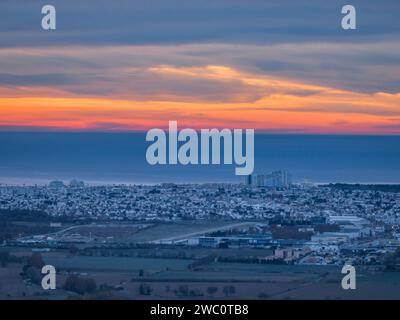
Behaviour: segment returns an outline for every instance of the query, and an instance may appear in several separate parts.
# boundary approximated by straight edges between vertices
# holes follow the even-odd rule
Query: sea
[[[67,183],[71,179],[83,180],[88,184],[147,184],[170,183],[240,183],[244,178],[235,175],[235,165],[149,165],[146,160],[146,150],[151,143],[145,141],[145,132],[125,133],[83,132],[0,132],[0,185],[37,185],[46,184],[52,180],[61,180]],[[291,174],[295,183],[360,183],[395,184],[400,183],[400,136],[313,135],[303,135],[255,134],[255,173],[261,174],[284,169]]]

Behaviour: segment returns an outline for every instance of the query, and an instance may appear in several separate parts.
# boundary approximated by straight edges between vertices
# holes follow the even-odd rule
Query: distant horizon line
[[[148,186],[173,185],[241,185],[245,185],[241,182],[210,182],[166,182],[132,182],[112,181],[108,182],[104,181],[86,181],[82,179],[37,179],[43,181],[40,183],[34,183],[33,181],[29,183],[5,183],[0,181],[0,187],[34,187],[38,186],[43,187],[48,187],[51,182],[62,182],[66,188],[70,185],[65,181],[76,180],[84,183],[84,187],[111,186]],[[330,185],[357,185],[366,186],[370,185],[375,186],[400,186],[400,182],[346,182],[342,181],[332,182],[320,182],[305,181],[301,182],[295,182],[290,185],[296,186],[305,185],[319,186]],[[260,186],[260,188],[268,188],[265,186]]]
[[[255,135],[264,135],[301,136],[349,136],[372,137],[400,137],[400,133],[354,133],[348,132],[326,133],[297,132],[283,131],[281,132],[277,131],[259,130],[255,129]],[[16,131],[12,130],[2,130],[0,126],[0,134],[146,134],[147,131],[141,130],[119,131],[107,131],[85,130],[43,130],[45,131],[37,130],[38,131],[32,130],[20,130]],[[196,131],[200,131],[202,129],[193,129]],[[215,129],[225,129],[221,127]]]

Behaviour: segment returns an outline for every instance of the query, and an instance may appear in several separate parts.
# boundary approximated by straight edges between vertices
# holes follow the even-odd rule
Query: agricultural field
[[[197,236],[206,233],[224,229],[233,226],[247,225],[253,223],[234,223],[231,221],[226,221],[221,220],[217,221],[203,221],[205,222],[198,221],[182,222],[170,224],[158,224],[153,226],[149,228],[144,229],[132,236],[132,241],[140,242],[159,241],[178,240],[183,239],[188,237]]]
[[[170,242],[201,236],[207,233],[239,227],[252,225],[256,222],[242,222],[242,223],[220,220],[218,221],[196,221],[173,223],[116,223],[75,225],[52,232],[47,232],[43,234],[37,234],[18,239],[23,241],[55,243],[116,243],[120,244],[133,243],[148,243]]]
[[[373,299],[400,299],[400,272],[380,272],[362,271],[357,274],[357,290],[347,292],[341,288],[342,275],[339,267],[331,266],[282,265],[262,264],[209,262],[192,267],[194,259],[181,259],[105,256],[81,256],[70,254],[68,250],[42,251],[41,255],[45,263],[54,265],[57,270],[57,290],[44,292],[39,285],[28,282],[21,277],[21,272],[26,261],[32,254],[32,250],[28,248],[14,248],[11,254],[22,260],[18,263],[9,263],[7,267],[0,269],[0,284],[2,295],[0,299],[28,298],[39,299],[58,299],[73,298],[96,299],[105,294],[110,298],[123,299],[179,299],[183,298],[210,299]],[[64,284],[70,275],[86,279],[93,279],[97,286],[97,291],[91,295],[82,295],[64,290]]]
[[[90,224],[88,225],[83,225],[73,226],[58,232],[53,236],[57,237],[62,237],[64,238],[69,236],[78,235],[82,237],[85,237],[96,242],[117,242],[121,243],[126,242],[131,242],[134,235],[144,229],[151,227],[151,224]]]
[[[159,272],[163,270],[185,270],[193,260],[169,259],[145,258],[105,257],[87,257],[83,256],[61,257],[51,257],[45,257],[45,263],[55,266],[59,270],[88,271],[101,271],[108,272],[106,271],[125,272],[136,272],[140,270],[146,270],[146,272],[151,273]]]

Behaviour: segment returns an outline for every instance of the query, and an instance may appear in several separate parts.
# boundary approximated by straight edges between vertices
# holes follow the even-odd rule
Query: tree
[[[95,280],[90,278],[82,278],[75,276],[69,276],[66,280],[64,284],[64,289],[66,290],[75,292],[79,294],[92,293],[96,291],[97,287]]]
[[[151,295],[151,294],[153,290],[149,285],[145,284],[141,284],[139,287],[139,294],[142,295],[148,296]]]
[[[76,254],[80,251],[79,250],[76,246],[72,245],[74,246],[69,247],[69,253],[72,255],[78,255]]]
[[[25,274],[27,278],[31,280],[31,282],[36,284],[40,284],[42,279],[42,275],[41,274],[37,268],[31,266],[27,268]]]
[[[396,251],[391,254],[390,254],[385,258],[384,263],[386,270],[390,271],[394,271],[398,270],[400,263],[400,248],[397,248]]]
[[[258,298],[261,299],[268,299],[269,298],[269,294],[263,292],[259,294]]]
[[[214,295],[216,292],[217,294],[218,288],[216,287],[208,287],[207,289],[207,293],[210,295]]]
[[[236,293],[236,288],[234,286],[230,286],[230,294],[233,295]]]
[[[166,285],[165,288],[165,290],[168,296],[169,292],[170,294],[171,289],[170,285]]]
[[[7,267],[10,257],[10,252],[7,250],[4,250],[0,251],[0,264],[2,268],[3,266],[3,268]]]
[[[42,268],[45,264],[40,253],[36,252],[29,257],[27,264],[23,266],[22,273],[22,277],[26,278],[31,280],[31,282],[37,284],[41,284],[42,276],[41,272]]]
[[[177,291],[177,295],[182,296],[188,296],[189,294],[189,289],[187,285],[182,285],[180,286],[179,286]]]
[[[225,296],[230,296],[235,294],[236,290],[234,286],[225,286],[223,289],[223,294],[224,292]]]
[[[42,268],[45,264],[43,260],[42,255],[38,252],[34,252],[28,260],[28,266],[37,268],[37,269],[41,270]]]

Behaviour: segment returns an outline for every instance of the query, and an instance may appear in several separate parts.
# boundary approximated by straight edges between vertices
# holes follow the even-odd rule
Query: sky
[[[166,128],[169,120],[178,120],[178,127],[205,128],[255,128],[256,132],[302,134],[400,134],[400,4],[399,0],[341,1],[192,0],[103,1],[73,0],[66,1],[48,0],[44,1],[2,0],[0,7],[0,131],[143,131],[156,127]],[[41,7],[47,4],[53,4],[57,11],[57,29],[52,31],[41,30]],[[357,9],[357,30],[341,29],[341,7],[350,3]]]

